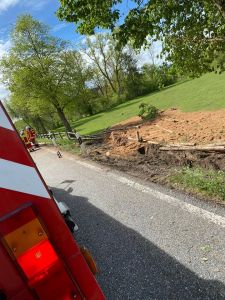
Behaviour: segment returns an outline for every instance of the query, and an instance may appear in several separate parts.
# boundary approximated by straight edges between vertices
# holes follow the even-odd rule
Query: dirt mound
[[[212,112],[197,112],[185,113],[175,109],[171,109],[160,113],[156,120],[144,122],[141,123],[139,117],[135,117],[121,123],[114,127],[115,131],[112,132],[106,143],[111,150],[111,155],[120,155],[122,156],[133,155],[138,151],[139,146],[137,133],[144,140],[165,144],[182,143],[193,143],[198,145],[202,145],[212,143],[218,143],[225,142],[225,110],[223,110]],[[125,130],[116,130],[122,126]]]
[[[225,110],[210,112],[203,112],[185,113],[175,109],[171,109],[160,113],[156,120],[140,123],[140,118],[136,117],[130,119],[115,126],[113,131],[108,135],[103,144],[93,147],[90,153],[92,158],[115,165],[121,166],[134,169],[134,165],[140,169],[145,173],[152,174],[159,174],[166,169],[182,166],[200,166],[206,168],[225,170],[225,153],[220,153],[199,151],[161,151],[160,148],[163,145],[182,143],[197,145],[205,145],[215,143],[223,143],[225,146]],[[145,142],[150,140],[150,143]]]
[[[141,122],[140,118],[136,117],[116,125],[111,132],[109,131],[103,143],[101,144],[92,145],[88,152],[89,157],[104,164],[110,165],[118,169],[153,182],[164,184],[171,186],[169,179],[168,179],[175,169],[179,169],[185,166],[190,167],[200,167],[208,169],[220,170],[225,171],[225,151],[209,151],[202,151],[203,147],[207,148],[211,144],[221,144],[225,145],[225,110],[213,112],[204,112],[184,113],[178,110],[172,109],[160,113],[157,119],[151,122]],[[191,145],[190,150],[180,151],[172,151],[170,147],[168,151],[162,151],[162,145],[173,145],[174,148],[176,144]],[[195,146],[198,150],[193,151],[192,145],[201,145]]]

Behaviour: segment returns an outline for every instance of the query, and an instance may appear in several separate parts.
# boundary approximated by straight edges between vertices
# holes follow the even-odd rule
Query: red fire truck
[[[44,300],[67,300],[72,299],[101,300],[106,299],[89,267],[92,262],[90,257],[84,258],[85,251],[79,247],[61,215],[59,207],[54,200],[33,161],[30,155],[25,148],[13,125],[2,104],[0,102],[0,263],[0,299],[23,300],[39,299]]]

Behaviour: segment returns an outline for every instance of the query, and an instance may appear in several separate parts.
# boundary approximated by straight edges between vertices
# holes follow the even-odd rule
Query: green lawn
[[[225,73],[218,75],[210,73],[205,75],[200,78],[180,83],[165,89],[165,90],[132,100],[114,108],[109,111],[85,118],[73,123],[73,127],[82,134],[90,134],[108,127],[134,116],[138,115],[140,103],[145,102],[156,106],[161,109],[175,107],[187,112],[190,111],[215,110],[225,108]],[[64,130],[62,126],[59,130]]]

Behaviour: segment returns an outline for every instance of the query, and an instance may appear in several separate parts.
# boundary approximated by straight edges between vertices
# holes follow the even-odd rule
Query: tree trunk
[[[116,69],[115,73],[116,75],[117,87],[118,85],[117,93],[118,101],[120,102],[121,101],[122,89],[121,85],[121,81],[119,77],[121,77],[119,75],[119,71]]]
[[[106,99],[109,101],[110,100],[108,92],[108,86],[106,84],[105,87]]]
[[[113,92],[117,94],[117,91],[112,82],[110,78],[108,77],[105,78],[108,80],[109,84],[111,87],[113,91]]]
[[[71,132],[73,131],[71,126],[65,115],[63,110],[59,107],[56,107],[57,112],[59,117],[67,132]]]
[[[105,96],[104,93],[103,89],[100,83],[98,85],[97,83],[98,90],[99,88],[101,95],[102,93],[103,98]]]

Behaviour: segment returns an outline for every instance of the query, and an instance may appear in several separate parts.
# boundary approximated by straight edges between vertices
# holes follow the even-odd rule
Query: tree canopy
[[[124,45],[131,42],[134,47],[139,48],[144,45],[155,40],[161,40],[163,45],[163,51],[167,59],[174,63],[185,72],[189,72],[196,75],[210,70],[210,63],[213,61],[217,54],[223,52],[224,48],[225,32],[225,0],[171,0],[167,1],[161,0],[132,0],[137,6],[131,9],[121,25],[121,19],[122,13],[119,9],[122,0],[108,0],[104,1],[94,0],[60,0],[61,6],[58,11],[59,18],[67,21],[76,23],[78,31],[83,34],[92,34],[99,27],[113,30],[116,37],[120,45]]]
[[[1,66],[4,80],[10,91],[13,103],[24,105],[24,109],[28,105],[33,108],[29,115],[34,115],[37,110],[41,111],[44,103],[46,109],[50,112],[54,109],[67,131],[71,131],[72,129],[65,114],[66,107],[82,92],[85,87],[85,83],[87,75],[86,69],[79,53],[69,48],[66,42],[51,36],[48,27],[28,15],[25,15],[18,18],[16,25],[12,33],[11,39],[12,43],[12,47],[9,53],[1,60]]]
[[[101,81],[106,83],[117,96],[119,100],[126,90],[126,80],[127,76],[131,75],[131,71],[134,76],[138,74],[137,66],[137,62],[134,58],[135,56],[131,49],[123,47],[119,49],[116,47],[116,43],[111,34],[96,34],[93,38],[86,37],[86,43],[83,44],[83,50],[85,54],[88,58],[95,70],[99,72],[93,72],[93,78],[96,82],[99,78],[99,74],[102,78]]]
[[[11,35],[11,47],[9,51],[0,61],[0,66],[4,82],[10,92],[9,100],[7,106],[12,116],[18,120],[22,119],[28,124],[43,132],[54,129],[62,124],[67,131],[72,131],[72,122],[83,116],[95,114],[125,101],[157,90],[176,81],[176,76],[171,75],[171,66],[146,66],[142,69],[138,62],[136,54],[130,46],[117,47],[117,43],[110,33],[99,33],[92,37],[88,37],[76,48],[65,41],[52,36],[47,26],[29,15],[24,15],[18,18]]]

